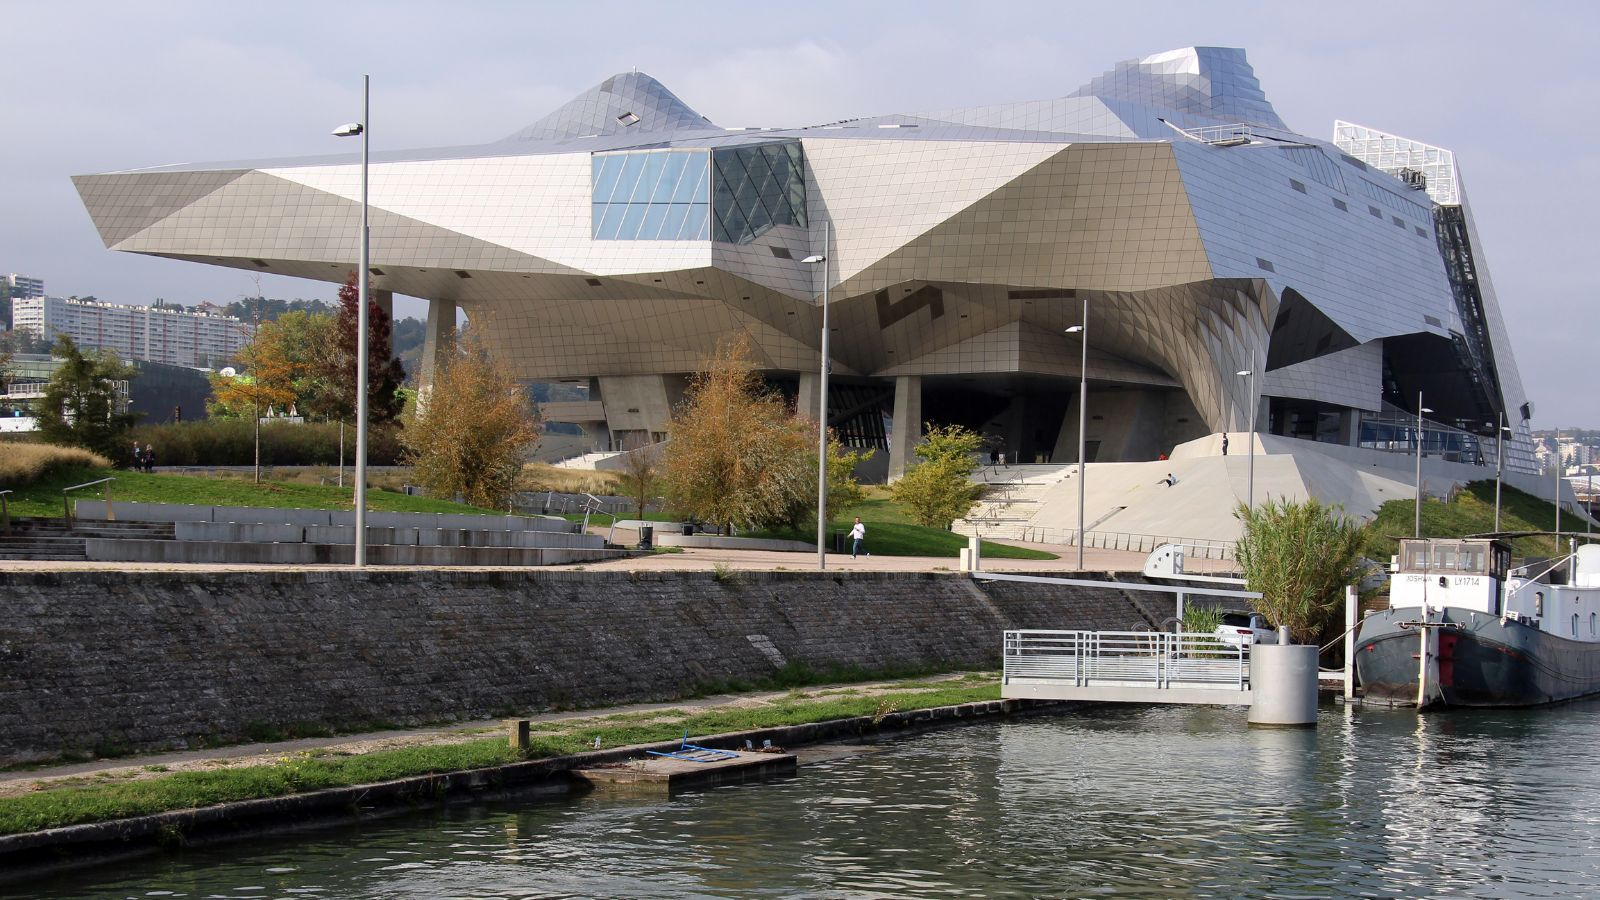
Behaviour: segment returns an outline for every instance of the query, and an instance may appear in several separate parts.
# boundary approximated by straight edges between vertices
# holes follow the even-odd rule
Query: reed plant
[[[1366,536],[1363,524],[1343,514],[1342,509],[1310,498],[1302,502],[1270,499],[1252,509],[1240,504],[1235,514],[1245,525],[1234,554],[1250,590],[1263,594],[1255,607],[1271,622],[1288,627],[1294,642],[1315,643],[1342,610],[1342,589],[1360,577],[1358,558]]]
[[[11,489],[22,487],[42,478],[63,470],[88,468],[97,469],[111,468],[112,462],[105,457],[87,449],[49,444],[13,442],[0,442],[0,488]]]

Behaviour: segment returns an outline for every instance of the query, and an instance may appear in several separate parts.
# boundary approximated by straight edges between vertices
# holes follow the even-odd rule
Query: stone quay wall
[[[173,749],[314,725],[337,728],[466,720],[542,709],[672,700],[721,684],[758,681],[793,663],[813,670],[998,665],[1004,628],[1122,628],[1152,624],[1150,612],[1121,590],[1008,583],[979,584],[962,575],[937,573],[385,571],[288,571],[278,572],[0,572],[0,764],[53,758],[64,753]]]

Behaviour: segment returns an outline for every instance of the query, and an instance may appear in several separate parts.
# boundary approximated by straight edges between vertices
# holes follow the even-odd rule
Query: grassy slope
[[[321,509],[351,509],[353,504],[351,488],[276,482],[257,484],[247,480],[194,477],[98,469],[77,468],[60,471],[18,489],[8,498],[13,516],[62,516],[62,488],[111,476],[117,479],[112,486],[114,501],[128,501],[182,504]],[[384,511],[442,513],[492,513],[496,512],[443,501],[378,490],[368,490],[369,509]],[[100,487],[73,492],[77,499],[99,499],[104,496]]]
[[[686,731],[695,736],[998,699],[999,691],[994,674],[975,673],[955,681],[906,685],[895,693],[865,696],[850,689],[805,694],[797,691],[761,707],[718,709],[692,715],[680,712],[622,714],[538,725],[531,747],[524,754],[511,749],[503,736],[450,745],[414,747],[349,756],[326,753],[303,753],[281,758],[276,764],[207,771],[186,771],[138,781],[119,781],[113,776],[82,779],[81,783],[0,799],[0,835],[216,804],[504,764],[521,760],[574,754],[593,747],[596,738],[607,748],[677,739]]]
[[[1453,537],[1492,532],[1494,524],[1494,481],[1479,481],[1471,484],[1448,503],[1426,498],[1422,510],[1422,533],[1424,537]],[[1380,509],[1368,532],[1366,551],[1373,558],[1386,560],[1397,551],[1399,538],[1412,536],[1415,524],[1415,502],[1408,500],[1389,500]],[[1550,531],[1555,527],[1555,509],[1552,504],[1508,486],[1503,486],[1501,508],[1501,531]],[[1553,538],[1520,538],[1513,542],[1517,555],[1553,556],[1558,552]],[[1574,516],[1563,516],[1562,528],[1582,527],[1582,521]]]

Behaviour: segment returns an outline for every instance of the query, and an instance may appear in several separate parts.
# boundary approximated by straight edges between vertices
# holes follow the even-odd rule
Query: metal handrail
[[[1003,684],[1015,681],[1039,681],[1071,684],[1079,688],[1100,685],[1146,686],[1157,689],[1190,688],[1241,691],[1250,689],[1247,648],[1222,642],[1213,634],[1195,633],[1035,630],[1010,630],[1003,634]]]
[[[0,490],[0,533],[9,538],[12,534],[8,503],[6,496],[12,494],[13,490]]]
[[[69,492],[112,482],[118,479],[113,476],[82,484],[67,487],[62,489],[64,516],[69,528],[73,526],[74,518],[71,508],[71,504],[67,496]],[[105,499],[107,513],[106,517],[107,521],[114,521],[114,510],[110,486],[105,489]]]

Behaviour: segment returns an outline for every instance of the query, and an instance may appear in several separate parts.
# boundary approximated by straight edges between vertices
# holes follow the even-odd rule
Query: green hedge
[[[154,447],[157,466],[251,465],[254,461],[254,430],[249,419],[219,419],[191,422],[138,426],[133,430],[131,440]],[[263,465],[336,465],[339,461],[340,425],[335,423],[270,423],[261,425],[261,461]],[[371,428],[368,443],[368,463],[372,465],[398,465],[401,454],[397,428]],[[356,429],[348,424],[345,428],[345,463],[352,464]]]

